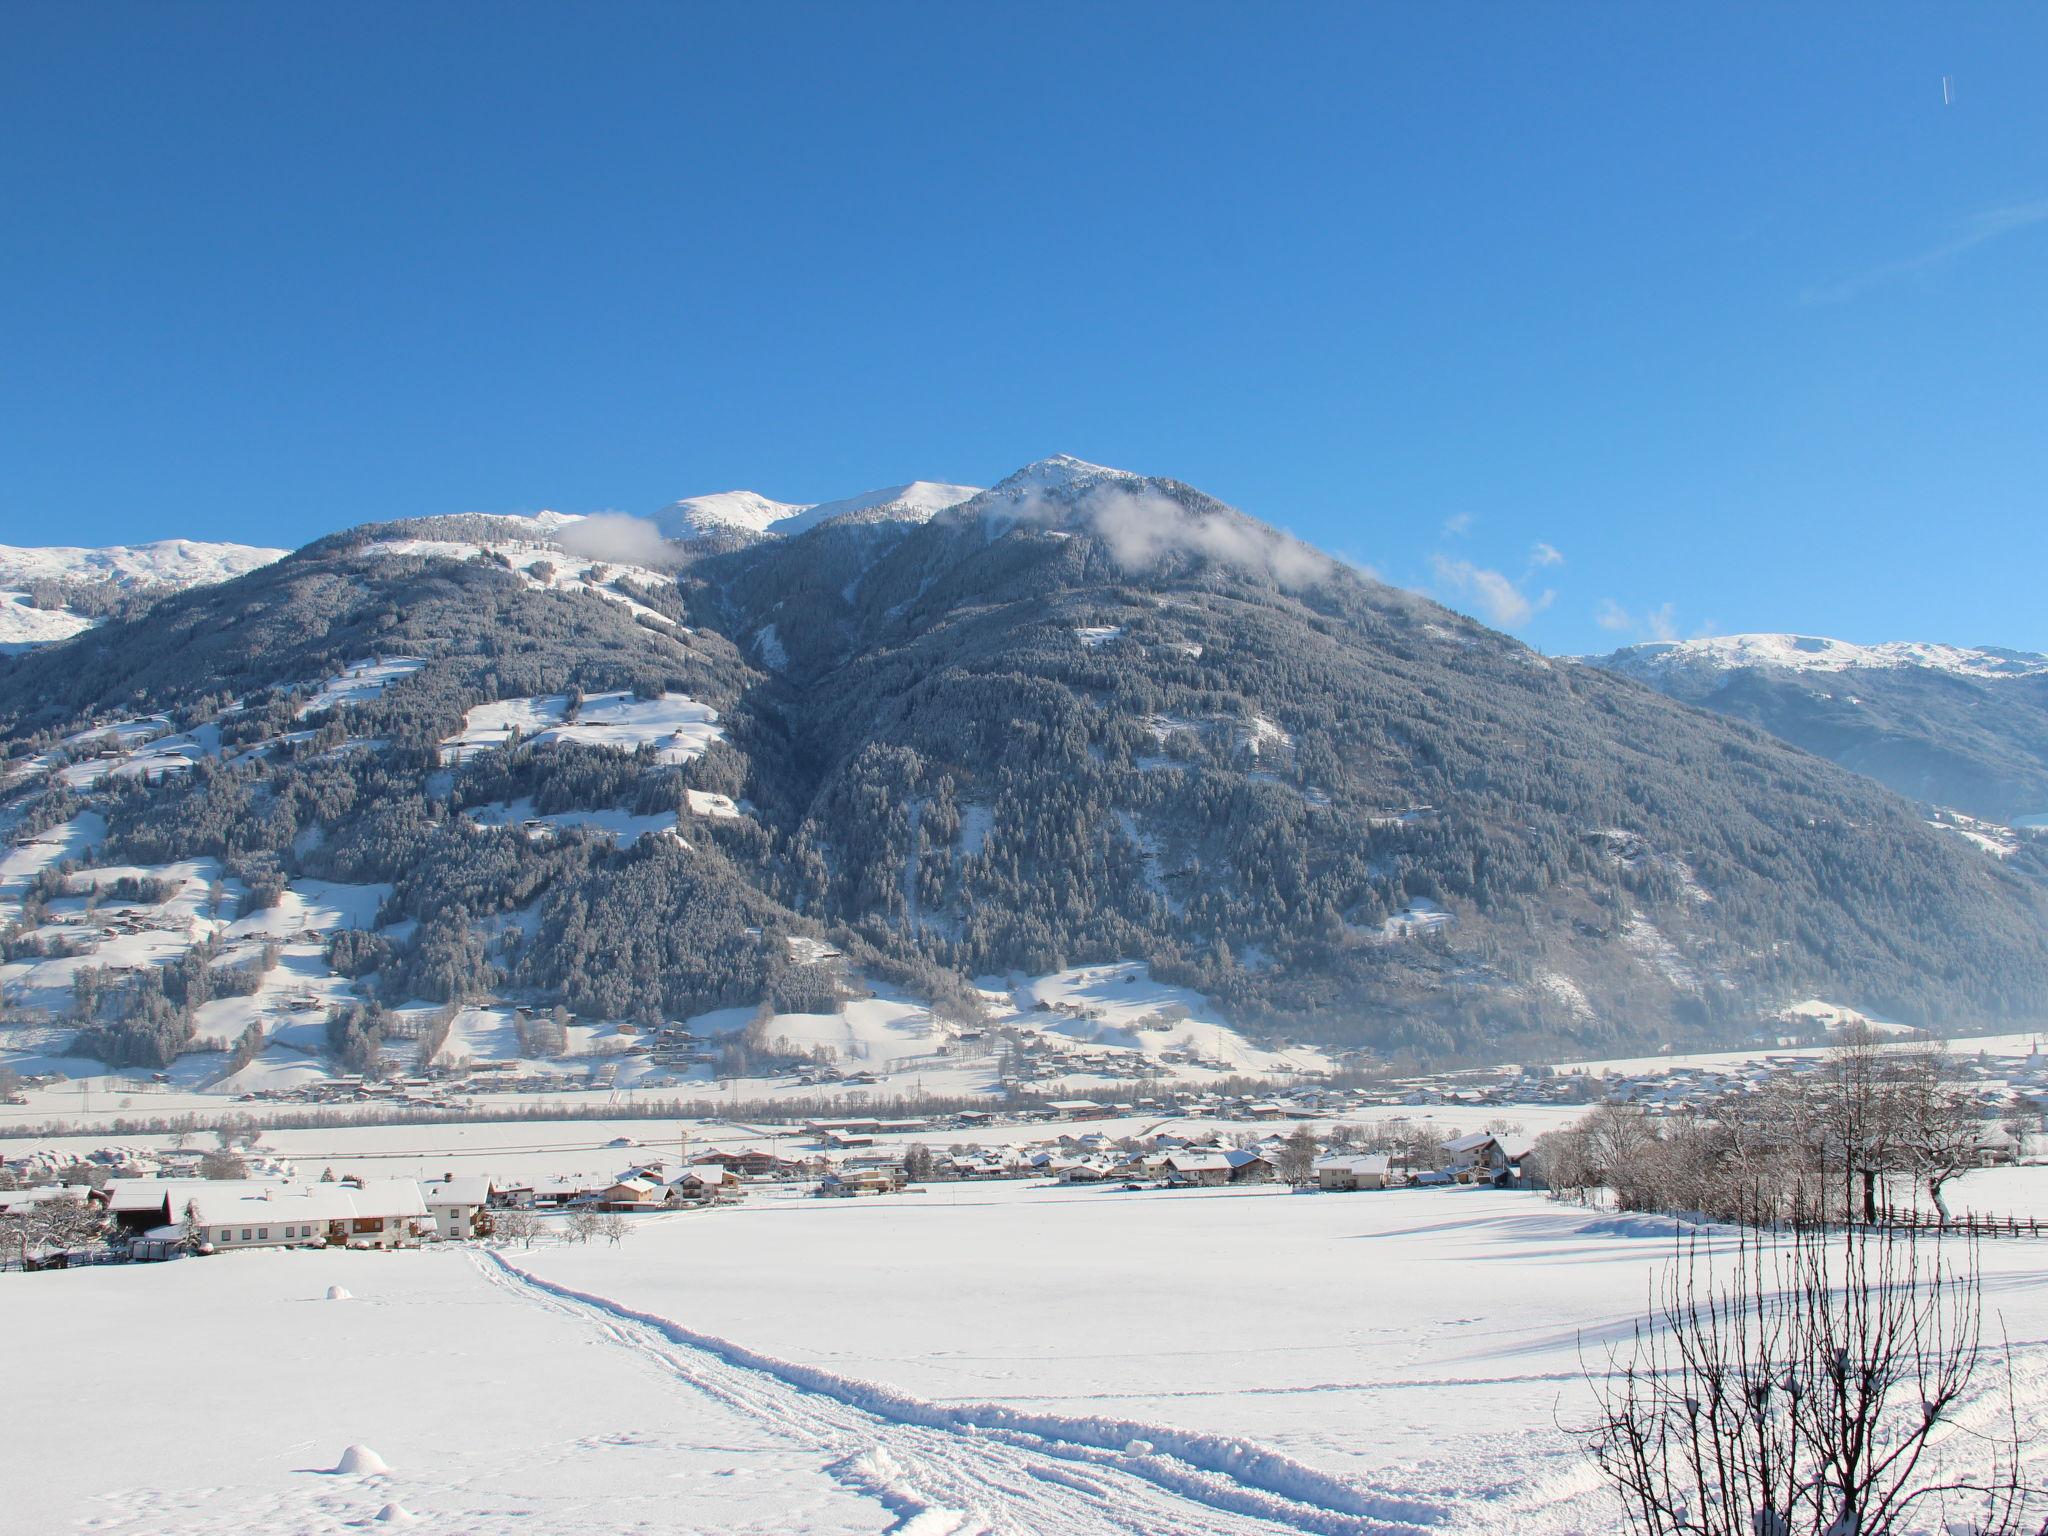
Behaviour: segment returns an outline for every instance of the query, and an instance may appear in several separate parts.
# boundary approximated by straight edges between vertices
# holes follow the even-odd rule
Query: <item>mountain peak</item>
[[[1076,494],[1107,482],[1136,482],[1144,477],[1129,471],[1098,465],[1061,453],[1032,462],[999,481],[990,494],[1018,498],[1032,493]]]

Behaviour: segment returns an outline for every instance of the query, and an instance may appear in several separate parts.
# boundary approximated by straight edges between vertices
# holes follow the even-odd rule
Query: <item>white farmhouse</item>
[[[483,1235],[487,1222],[486,1212],[495,1191],[490,1180],[484,1177],[459,1177],[449,1174],[440,1180],[423,1182],[419,1187],[427,1212],[432,1218],[436,1234],[444,1240],[464,1240]]]

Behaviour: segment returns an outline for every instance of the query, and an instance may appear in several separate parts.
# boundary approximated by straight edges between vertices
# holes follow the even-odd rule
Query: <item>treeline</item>
[[[1980,1161],[1999,1130],[1950,1079],[1941,1047],[1889,1049],[1860,1041],[1831,1051],[1817,1071],[1776,1074],[1757,1091],[1730,1093],[1687,1113],[1655,1120],[1630,1105],[1603,1104],[1576,1126],[1538,1138],[1534,1159],[1544,1181],[1558,1197],[1590,1201],[1606,1189],[1620,1210],[1691,1214],[1743,1224],[1806,1223],[1878,1218],[1888,1180],[1905,1179],[1922,1189],[1946,1220],[1945,1186]]]

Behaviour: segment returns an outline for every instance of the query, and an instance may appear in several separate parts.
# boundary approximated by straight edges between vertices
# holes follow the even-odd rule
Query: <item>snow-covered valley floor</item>
[[[1616,1528],[1568,1430],[1588,1406],[1580,1368],[1628,1330],[1671,1243],[1655,1226],[1496,1191],[1294,1195],[1278,1189],[1159,1192],[996,1182],[851,1202],[761,1190],[739,1209],[646,1218],[622,1246],[248,1254],[0,1280],[11,1424],[0,1446],[8,1531],[333,1532],[403,1525],[459,1532],[949,1533],[1574,1532]],[[1984,1247],[1986,1305],[2016,1346],[2024,1442],[2039,1445],[2048,1426],[2048,1270],[2040,1244],[2013,1240]],[[350,1444],[371,1447],[392,1469],[374,1477],[330,1472]]]

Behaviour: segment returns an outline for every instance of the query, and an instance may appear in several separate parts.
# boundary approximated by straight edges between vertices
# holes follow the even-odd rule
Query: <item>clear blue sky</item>
[[[1184,479],[1406,584],[1428,587],[1553,651],[1601,648],[1656,631],[1774,629],[2048,647],[2048,11],[2039,6],[1375,5],[69,5],[24,0],[0,12],[0,543],[102,543],[179,535],[292,544],[353,521],[465,509],[649,510],[680,495],[739,486],[808,501],[916,477],[983,483],[1053,450]]]

